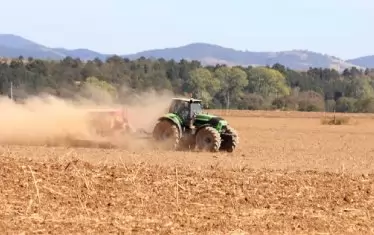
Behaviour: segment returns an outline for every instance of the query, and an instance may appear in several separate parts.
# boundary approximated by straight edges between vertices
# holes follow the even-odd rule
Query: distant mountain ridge
[[[123,55],[118,56],[134,59],[142,57],[151,58],[159,58],[179,60],[181,59],[192,60],[198,60],[205,65],[214,65],[218,63],[230,65],[241,65],[245,66],[252,65],[271,65],[279,63],[293,69],[300,70],[305,70],[311,67],[333,68],[340,70],[354,66],[361,68],[374,68],[374,55],[362,57],[345,61],[336,57],[306,50],[297,50],[274,52],[258,52],[242,51],[211,44],[203,43],[193,43],[181,47],[158,49],[144,51],[133,54]],[[97,58],[104,60],[113,55],[105,54],[87,49],[78,49],[70,50],[63,48],[50,48],[39,44],[19,36],[10,34],[0,34],[0,57],[16,58],[22,55],[25,58],[30,57],[42,59],[61,59],[67,56],[84,60],[90,60]]]
[[[374,68],[374,55],[369,55],[371,56],[366,56],[360,57],[353,59],[347,60],[348,63],[350,63],[358,65],[362,67],[369,68]]]

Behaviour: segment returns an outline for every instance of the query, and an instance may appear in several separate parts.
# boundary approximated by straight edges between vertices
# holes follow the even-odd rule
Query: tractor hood
[[[225,120],[221,117],[214,115],[210,114],[206,114],[200,113],[201,114],[197,114],[195,118],[195,124],[199,125],[203,125],[208,124],[215,128],[216,129],[220,132],[221,131],[223,127],[228,125],[227,121]]]
[[[195,118],[198,120],[201,120],[208,121],[213,118],[215,118],[222,119],[219,117],[211,114],[207,114],[202,113],[198,114],[197,114]]]

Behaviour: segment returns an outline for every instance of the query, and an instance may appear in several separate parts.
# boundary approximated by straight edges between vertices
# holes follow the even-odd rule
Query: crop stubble
[[[125,150],[5,146],[1,147],[0,224],[0,231],[18,232],[25,231],[45,233],[108,233],[121,231],[125,233],[220,233],[248,232],[267,233],[279,232],[284,233],[374,233],[374,189],[373,160],[374,120],[367,116],[354,117],[357,123],[351,125],[327,126],[320,124],[319,114],[310,114],[270,112],[236,112],[227,117],[240,134],[240,146],[234,154],[214,153],[174,152],[143,150]]]

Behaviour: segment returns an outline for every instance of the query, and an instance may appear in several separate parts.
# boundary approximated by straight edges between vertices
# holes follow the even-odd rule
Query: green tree
[[[74,98],[76,94],[98,101],[109,100],[126,101],[129,96],[141,92],[169,90],[177,95],[181,95],[185,92],[193,92],[194,96],[200,98],[212,108],[220,108],[261,109],[275,108],[285,110],[323,110],[324,103],[327,111],[335,110],[345,112],[374,112],[374,69],[363,70],[355,68],[346,69],[342,72],[333,69],[312,67],[306,71],[296,71],[277,63],[273,65],[258,67],[228,66],[220,63],[214,66],[204,66],[198,61],[190,61],[183,59],[179,61],[160,59],[155,60],[143,57],[138,59],[132,60],[118,56],[112,56],[105,60],[96,59],[85,61],[69,57],[59,60],[43,60],[36,58],[18,58],[12,59],[0,58],[0,94],[8,95],[11,82],[13,86],[13,94],[17,99],[42,93],[48,93],[63,98]]]
[[[188,83],[192,93],[194,97],[196,97],[202,99],[205,104],[210,104],[213,98],[213,97],[219,89],[220,87],[220,81],[215,77],[213,75],[208,69],[204,68],[198,68],[193,70],[189,73],[190,79]]]
[[[373,98],[374,96],[374,90],[370,83],[370,80],[366,77],[359,77],[361,78],[356,78],[352,80],[351,85],[352,92],[352,96],[356,98],[361,99]]]
[[[246,72],[242,69],[237,67],[220,67],[214,71],[221,84],[221,89],[220,94],[221,92],[225,100],[226,108],[230,108],[230,103],[232,100],[237,102],[242,95],[244,88],[248,85],[248,81]]]
[[[274,97],[285,96],[290,94],[290,88],[287,86],[285,76],[277,70],[269,68],[263,67],[256,67],[248,70],[248,78],[249,82],[248,86],[248,90],[253,93],[258,93],[265,97]]]
[[[105,81],[99,79],[95,77],[88,77],[82,86],[82,90],[83,95],[97,102],[102,102],[106,103],[107,102],[111,102],[117,98],[117,91],[115,87]]]

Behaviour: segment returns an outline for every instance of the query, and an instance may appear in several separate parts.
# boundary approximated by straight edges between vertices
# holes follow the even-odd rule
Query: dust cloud
[[[28,97],[20,103],[12,100],[7,97],[0,97],[0,108],[2,111],[0,117],[0,144],[9,144],[44,145],[52,142],[61,141],[67,138],[81,140],[89,140],[93,141],[104,140],[94,130],[89,121],[90,117],[90,111],[112,110],[120,108],[124,110],[131,125],[135,129],[142,129],[150,132],[159,116],[166,112],[173,94],[167,91],[159,92],[151,90],[139,93],[135,93],[124,87],[123,90],[127,90],[116,102],[107,94],[103,91],[98,91],[97,88],[93,89],[86,89],[85,92],[90,91],[90,96],[84,96],[76,95],[72,100],[62,99],[53,95],[45,94]],[[126,138],[126,141],[134,141],[136,139]]]

